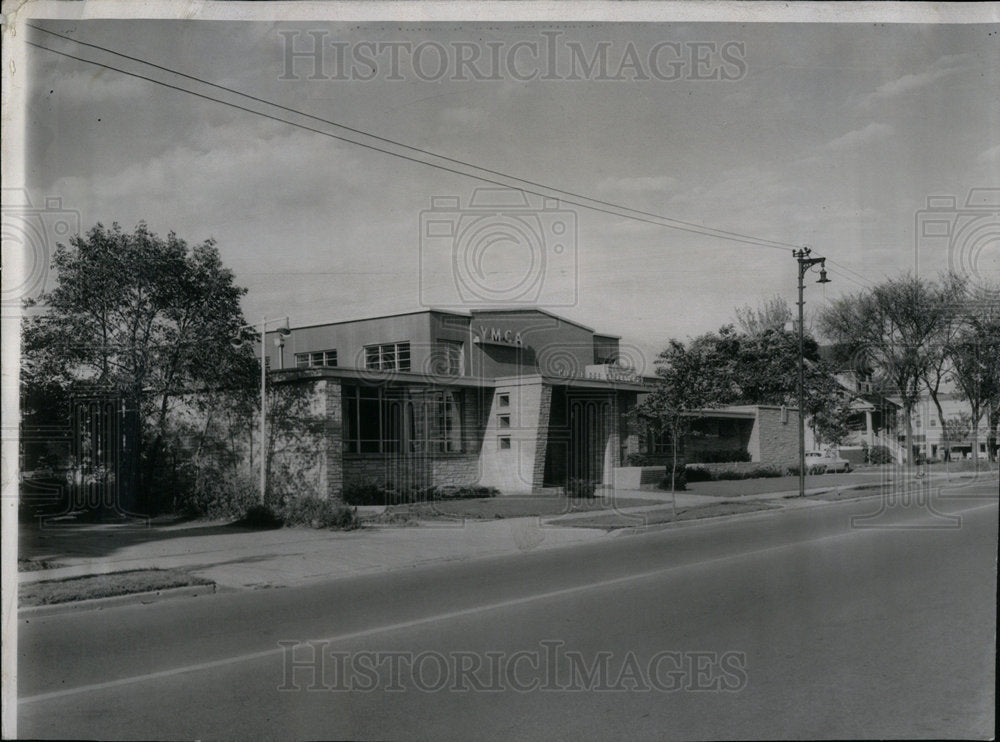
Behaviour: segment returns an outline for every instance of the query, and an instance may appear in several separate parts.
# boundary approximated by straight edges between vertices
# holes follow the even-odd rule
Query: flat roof
[[[370,321],[422,314],[442,314],[466,318],[471,318],[471,314],[462,312],[432,308],[381,315],[356,318],[352,319],[293,326],[289,329],[296,330],[307,329],[360,322]],[[276,329],[266,331],[269,334],[279,331]]]

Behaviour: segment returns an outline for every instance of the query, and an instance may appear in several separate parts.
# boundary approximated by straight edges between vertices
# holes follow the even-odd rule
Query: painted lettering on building
[[[507,330],[495,327],[488,327],[480,325],[480,342],[484,344],[490,344],[514,346],[523,347],[523,341],[521,333],[517,331]]]

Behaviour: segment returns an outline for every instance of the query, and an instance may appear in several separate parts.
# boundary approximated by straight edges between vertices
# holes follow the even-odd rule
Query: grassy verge
[[[651,505],[649,500],[633,498],[570,498],[563,496],[513,496],[460,500],[445,500],[395,506],[390,509],[391,514],[412,520],[457,519],[485,520],[522,517],[559,515],[577,512],[604,511],[613,511],[618,508]]]
[[[18,558],[18,572],[30,572],[56,568],[63,566],[61,563],[45,560],[23,559]]]
[[[778,509],[776,505],[759,501],[726,501],[718,503],[686,508],[678,508],[675,519],[672,508],[668,507],[636,513],[609,513],[580,518],[573,518],[551,521],[550,524],[571,527],[580,527],[599,528],[609,530],[642,527],[646,526],[765,510]]]
[[[171,588],[195,585],[213,585],[212,581],[174,570],[148,569],[28,583],[19,586],[19,607],[54,604],[137,593],[150,592]]]

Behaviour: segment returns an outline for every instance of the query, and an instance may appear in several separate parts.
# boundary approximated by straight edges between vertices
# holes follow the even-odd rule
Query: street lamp
[[[815,265],[821,265],[820,276],[817,282],[821,284],[830,283],[825,268],[825,258],[818,258],[810,257],[811,249],[804,246],[801,250],[793,250],[793,255],[798,263],[798,381],[799,453],[799,494],[802,498],[805,493],[805,427],[804,394],[804,278],[806,273]]]
[[[259,463],[260,473],[260,492],[261,504],[264,504],[266,488],[266,360],[267,356],[266,333],[268,324],[280,320],[269,320],[263,315],[259,326],[261,354],[260,361],[260,398],[261,402],[260,423],[260,459]],[[283,321],[283,325],[278,328],[280,341],[279,352],[283,354],[283,339],[291,334],[287,315]],[[244,342],[243,338],[237,337],[232,340],[233,347],[241,347]],[[250,325],[243,325],[241,329],[253,327]]]

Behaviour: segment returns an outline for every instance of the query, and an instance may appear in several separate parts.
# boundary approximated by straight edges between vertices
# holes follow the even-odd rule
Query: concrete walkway
[[[150,568],[180,568],[216,582],[220,586],[240,589],[297,585],[319,580],[415,567],[425,563],[513,554],[598,540],[607,534],[597,529],[546,526],[536,517],[488,521],[426,522],[410,527],[369,527],[351,532],[290,528],[263,531],[242,529],[222,524],[202,524],[179,528],[151,527],[145,531],[114,532],[113,528],[92,526],[38,533],[29,549],[22,548],[22,556],[56,562],[62,567],[18,573],[21,583]]]
[[[527,551],[560,547],[608,538],[608,533],[598,528],[575,528],[562,525],[576,518],[590,518],[603,512],[639,513],[671,507],[671,492],[632,490],[618,491],[608,501],[608,509],[551,516],[463,522],[426,521],[414,526],[371,526],[351,532],[288,528],[261,531],[240,528],[223,522],[193,522],[151,525],[147,527],[77,524],[67,528],[22,529],[20,557],[60,564],[56,568],[18,573],[21,583],[150,568],[178,568],[215,581],[220,588],[246,589],[297,585],[334,578],[411,568],[426,563],[516,554]],[[821,506],[825,501],[809,498],[835,489],[852,490],[846,485],[811,488],[799,499],[797,490],[756,494],[740,498],[677,492],[677,508],[688,509],[729,500],[768,501],[785,509]],[[648,500],[648,505],[614,508],[614,500]]]

